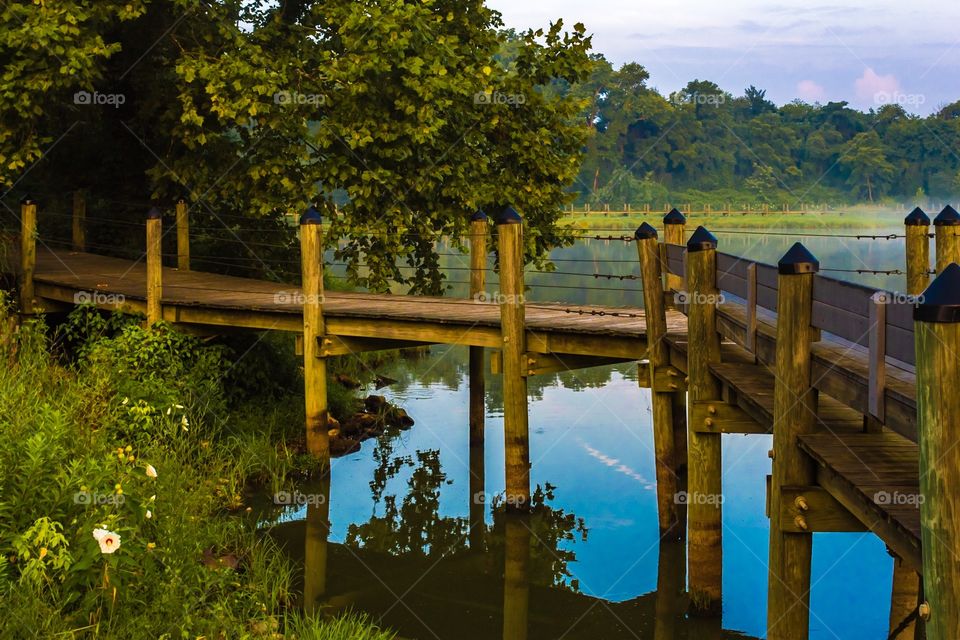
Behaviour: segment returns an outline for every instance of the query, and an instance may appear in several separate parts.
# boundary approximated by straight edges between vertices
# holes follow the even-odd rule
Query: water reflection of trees
[[[467,348],[451,346],[436,346],[423,349],[406,351],[403,358],[394,362],[385,363],[383,373],[397,382],[389,388],[400,395],[414,387],[436,385],[456,391],[465,386],[468,373]],[[620,365],[596,367],[528,377],[528,394],[532,400],[542,400],[547,390],[553,388],[562,388],[577,391],[601,388],[610,383],[615,372],[625,379],[637,380],[637,363],[625,363]],[[491,350],[485,350],[485,369],[488,373],[486,388],[486,407],[488,412],[497,413],[502,412],[503,400],[500,376],[489,375]]]
[[[345,543],[354,547],[394,555],[437,560],[461,554],[484,552],[490,570],[503,566],[505,556],[506,508],[501,500],[496,499],[489,505],[493,522],[479,524],[482,543],[480,550],[469,546],[470,522],[468,517],[440,515],[440,499],[443,486],[452,483],[442,469],[438,450],[418,451],[411,455],[398,455],[395,450],[395,434],[387,433],[379,438],[374,453],[377,464],[370,485],[373,501],[373,512],[367,522],[349,525]],[[531,583],[576,591],[580,588],[568,567],[577,556],[569,546],[579,540],[585,542],[588,530],[583,519],[552,506],[555,487],[548,484],[533,491],[530,516],[526,519],[531,537],[529,574]],[[405,491],[398,495],[389,491],[390,482],[398,478],[408,472]]]

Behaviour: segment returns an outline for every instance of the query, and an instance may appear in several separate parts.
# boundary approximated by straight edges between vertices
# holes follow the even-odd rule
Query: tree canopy
[[[541,31],[505,32],[499,15],[480,0],[291,0],[278,3],[241,0],[65,0],[61,2],[10,2],[0,8],[0,57],[3,61],[0,149],[0,183],[60,193],[80,187],[121,200],[151,197],[164,204],[185,196],[196,210],[217,221],[230,214],[266,219],[302,209],[315,200],[340,202],[339,213],[332,221],[332,237],[349,238],[339,251],[360,284],[384,290],[390,280],[435,292],[441,285],[432,243],[440,233],[462,234],[472,211],[514,205],[530,223],[529,248],[531,257],[562,240],[554,227],[580,165],[580,155],[590,131],[580,116],[586,105],[568,89],[586,78],[593,64],[588,55],[590,40],[581,24],[566,31],[560,21]],[[397,261],[414,269],[400,272]]]
[[[603,203],[664,203],[670,193],[687,190],[733,192],[758,202],[784,201],[798,203],[825,197],[842,201],[912,198],[919,192],[946,199],[959,191],[957,184],[960,165],[960,102],[945,106],[929,117],[910,115],[899,105],[889,104],[864,112],[853,109],[845,101],[814,105],[798,101],[779,107],[766,98],[766,91],[751,85],[738,97],[707,80],[694,80],[667,97],[648,85],[649,73],[635,62],[616,69],[601,56],[596,56],[597,66],[589,79],[576,88],[579,94],[591,101],[587,119],[598,134],[588,142],[588,152],[574,189],[582,200]]]

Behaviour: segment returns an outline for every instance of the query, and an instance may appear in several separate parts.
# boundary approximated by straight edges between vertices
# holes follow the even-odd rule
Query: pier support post
[[[721,435],[688,430],[688,491],[687,500],[689,549],[688,553],[691,614],[718,617],[721,613],[722,589],[722,516]],[[686,268],[689,302],[688,325],[688,352],[689,398],[691,403],[720,399],[720,389],[709,368],[710,364],[720,362],[720,337],[717,331],[716,311],[719,295],[716,285],[716,257],[717,239],[701,225],[687,243]]]
[[[952,206],[947,205],[934,220],[936,235],[935,245],[936,251],[936,270],[938,274],[943,272],[950,263],[960,263],[960,214]]]
[[[923,499],[920,504],[924,595],[927,603],[922,611],[928,640],[946,640],[955,638],[960,626],[960,526],[960,505],[955,496],[960,483],[960,450],[957,446],[957,434],[960,427],[960,396],[955,392],[960,386],[960,276],[960,265],[949,264],[926,290],[914,314],[915,322],[920,488]]]
[[[911,212],[904,220],[905,228],[905,238],[907,291],[908,295],[918,295],[924,291],[929,284],[930,258],[930,251],[929,232],[930,218],[918,207]]]
[[[302,273],[303,327],[303,346],[307,448],[309,453],[315,457],[324,471],[329,467],[329,452],[326,360],[320,357],[320,341],[326,335],[322,309],[324,291],[323,284],[323,242],[322,219],[318,210],[312,206],[300,217],[300,230]]]
[[[659,527],[661,538],[676,540],[682,539],[678,513],[679,509],[678,464],[674,430],[672,392],[659,390],[654,383],[651,390]],[[664,371],[670,364],[669,346],[666,341],[667,330],[661,264],[661,257],[657,231],[645,221],[635,233],[641,270],[649,365],[649,380],[657,380],[657,371]]]
[[[930,256],[929,227],[930,219],[918,206],[905,218],[907,295],[920,296],[929,284]],[[897,633],[897,640],[914,640],[917,634],[917,622],[912,622],[902,629],[901,626],[916,610],[919,604],[921,576],[905,565],[902,559],[894,555],[889,625],[890,633]]]
[[[180,271],[190,271],[190,238],[188,208],[186,201],[181,198],[176,204],[176,221],[177,243],[177,266]]]
[[[35,310],[34,276],[36,263],[37,213],[37,205],[31,198],[26,197],[21,201],[20,278],[19,284],[20,292],[20,312],[26,315],[33,314]]]
[[[485,439],[485,387],[484,348],[472,346],[469,350],[469,451],[470,473],[470,528],[469,539],[471,550],[481,550],[483,543],[483,527],[486,506],[485,495],[484,445]],[[470,297],[477,304],[488,302],[485,292],[486,280],[487,247],[489,231],[488,217],[481,209],[471,217],[470,232]]]
[[[311,205],[300,219],[303,317],[303,345],[307,452],[314,457],[321,471],[320,492],[311,497],[307,512],[305,548],[304,605],[308,611],[316,611],[320,598],[326,593],[326,582],[329,524],[330,464],[326,367],[325,359],[320,356],[320,342],[326,334],[322,310],[324,292],[323,279],[323,242],[322,219],[316,208]]]
[[[147,215],[146,228],[146,272],[147,326],[151,327],[162,320],[162,212],[156,207],[152,207]]]
[[[686,218],[680,211],[674,208],[663,218],[664,232],[664,253],[667,245],[685,246],[685,234]],[[683,278],[678,275],[667,273],[666,278],[666,290],[675,292],[683,289]],[[663,264],[667,263],[665,254],[662,258]]]
[[[812,485],[816,483],[815,465],[798,449],[798,436],[814,432],[817,412],[817,392],[811,383],[811,347],[815,334],[812,321],[814,275],[819,271],[819,262],[802,244],[797,243],[779,260],[774,404],[773,459],[770,495],[770,525],[768,623],[768,640],[805,640],[809,634],[809,592],[811,584],[812,533],[784,533],[778,516],[781,512],[781,487],[791,485]]]
[[[506,493],[506,509],[526,511],[530,506],[530,464],[527,397],[524,286],[524,247],[522,218],[513,208],[507,207],[500,215],[497,221],[500,267],[500,300],[502,343],[505,455]]]
[[[80,190],[76,190],[73,194],[72,213],[72,250],[78,252],[84,252],[86,244],[86,225],[85,221],[86,215],[86,204],[84,192]]]
[[[688,455],[687,432],[687,393],[681,389],[670,394],[672,405],[672,417],[674,428],[674,443],[676,454],[679,491],[686,491]],[[666,245],[685,246],[686,217],[677,209],[673,209],[663,218],[664,232],[664,241],[661,247],[661,271],[666,274],[666,292],[676,292],[683,289],[683,276],[671,274],[667,268]],[[686,536],[685,508],[681,508],[678,514],[681,519],[681,535]],[[680,306],[673,302],[673,306]]]

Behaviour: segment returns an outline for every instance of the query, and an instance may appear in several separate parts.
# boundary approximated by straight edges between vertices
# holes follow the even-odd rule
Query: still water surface
[[[398,359],[376,371],[400,382],[381,392],[416,419],[415,427],[367,441],[359,452],[333,461],[330,495],[331,528],[327,584],[332,606],[360,608],[407,638],[518,638],[522,632],[511,621],[525,620],[529,638],[723,638],[764,636],[766,618],[768,525],[764,512],[765,477],[770,471],[771,436],[723,436],[724,532],[724,629],[683,617],[684,549],[659,543],[649,390],[638,388],[635,365],[589,369],[529,379],[532,483],[540,489],[534,515],[521,521],[506,516],[498,498],[504,489],[502,408],[498,377],[487,376],[486,440],[482,458],[471,459],[468,428],[467,351],[458,347],[436,347],[418,357]],[[869,534],[816,534],[814,540],[811,639],[886,637],[892,563],[881,541]],[[585,240],[554,252],[558,271],[592,275],[529,274],[530,300],[554,300],[586,305],[641,306],[641,295],[634,281],[602,281],[592,273],[637,274],[635,245],[617,241]],[[717,233],[722,251],[773,264],[795,240],[802,240],[827,269],[902,269],[903,239],[882,240]],[[296,555],[303,545],[305,509],[288,513],[275,533]],[[471,528],[471,469],[484,477],[484,526]],[[826,272],[832,276],[903,291],[903,277]],[[869,234],[900,234],[902,214],[891,214],[889,225]],[[450,270],[450,281],[465,280],[464,272]],[[462,264],[458,257],[447,257],[447,267]],[[466,296],[460,284],[450,294]]]

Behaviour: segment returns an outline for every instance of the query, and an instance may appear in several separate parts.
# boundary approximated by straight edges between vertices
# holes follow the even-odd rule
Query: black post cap
[[[522,224],[523,220],[519,213],[511,206],[506,206],[501,212],[496,221],[496,225]]]
[[[960,225],[960,214],[952,206],[947,205],[935,219],[933,224],[936,226],[956,226]]]
[[[920,297],[914,311],[914,320],[921,322],[934,323],[955,323],[960,322],[960,265],[951,262],[933,281]]]
[[[299,222],[300,225],[318,225],[322,224],[322,217],[318,209],[312,204],[301,216]]]
[[[699,226],[688,241],[686,246],[688,252],[697,252],[716,249],[718,245],[717,238],[712,234],[703,226]]]
[[[667,225],[682,225],[686,224],[686,218],[678,209],[674,208],[663,218],[663,223]]]
[[[23,195],[25,196],[21,199],[20,204],[25,206],[27,205],[31,205],[36,204],[35,200],[30,196],[28,195]]]
[[[488,220],[487,214],[481,209],[477,209],[477,211],[471,216],[470,221],[473,222],[482,221],[484,222]]]
[[[635,240],[658,239],[658,232],[653,226],[646,222],[644,222],[635,232]]]
[[[820,269],[820,263],[801,242],[797,242],[791,248],[778,262],[778,272],[783,275],[796,275],[803,274],[818,273]]]
[[[905,217],[904,224],[907,226],[929,226],[931,221],[929,217],[921,208],[917,207],[909,214]]]
[[[162,219],[162,212],[158,207],[154,206],[148,211],[147,216],[147,220],[158,220]]]

